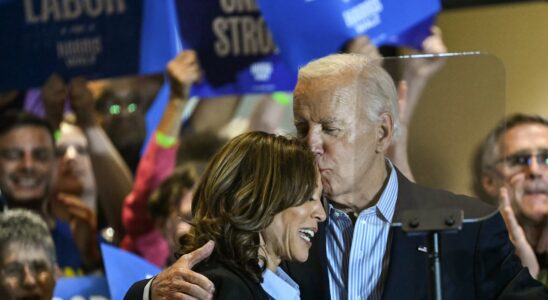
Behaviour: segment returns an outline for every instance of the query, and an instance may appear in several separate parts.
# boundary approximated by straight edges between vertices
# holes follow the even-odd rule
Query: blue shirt
[[[381,299],[383,287],[385,271],[388,265],[387,245],[390,226],[394,213],[398,190],[397,174],[391,163],[387,160],[387,164],[391,169],[387,184],[378,201],[375,205],[362,211],[357,218],[354,227],[349,216],[344,212],[329,205],[329,216],[327,224],[326,250],[331,299],[335,300],[342,299],[356,300],[373,299]]]
[[[61,220],[57,219],[55,225],[55,227],[51,232],[56,251],[57,263],[63,272],[63,276],[76,276],[84,274],[82,267],[83,267],[83,262],[80,253],[72,235],[69,224]]]
[[[300,300],[300,292],[298,284],[293,280],[284,272],[282,268],[277,268],[276,272],[272,272],[271,270],[267,269],[263,274],[263,281],[261,284],[261,286],[268,295],[269,299],[280,300]]]

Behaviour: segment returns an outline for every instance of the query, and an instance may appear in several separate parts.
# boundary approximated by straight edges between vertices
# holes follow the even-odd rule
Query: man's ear
[[[497,184],[497,180],[494,178],[494,174],[482,173],[481,178],[481,183],[485,192],[490,196],[494,198],[499,196],[498,195],[500,186]]]
[[[381,113],[381,120],[376,129],[377,152],[385,153],[390,145],[392,141],[393,131],[393,120],[392,116],[388,113]]]

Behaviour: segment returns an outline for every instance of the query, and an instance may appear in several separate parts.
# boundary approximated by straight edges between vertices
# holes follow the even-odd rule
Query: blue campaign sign
[[[1,0],[0,5],[0,71],[0,90],[28,88],[41,85],[49,75],[55,72],[66,78],[83,75],[90,79],[135,74],[139,71],[139,51],[143,0],[105,0],[99,1],[77,0]]]
[[[160,268],[157,267],[138,256],[116,247],[103,243],[101,245],[101,249],[107,277],[108,284],[110,291],[111,299],[116,300],[123,299],[129,287],[137,281],[144,279],[150,278],[160,272]]]
[[[362,34],[367,34],[375,45],[396,45],[407,46],[419,49],[422,42],[429,34],[436,14],[441,8],[439,0],[337,0],[330,1],[312,0],[277,1],[258,0],[262,14],[269,26],[282,55],[290,67],[295,71],[301,66],[314,59],[333,53],[340,52],[344,44],[357,35]]]
[[[75,299],[84,300],[106,300],[111,299],[108,287],[107,281],[104,277],[94,276],[84,276],[80,277],[64,277],[57,280],[54,292],[53,300],[71,300]]]
[[[228,94],[267,93],[279,90],[292,90],[297,76],[289,70],[276,52],[276,46],[254,0],[236,1],[214,0],[201,1],[189,0],[176,0],[179,29],[184,48],[191,48],[197,51],[200,64],[205,73],[205,80],[193,88],[192,94],[204,97]]]

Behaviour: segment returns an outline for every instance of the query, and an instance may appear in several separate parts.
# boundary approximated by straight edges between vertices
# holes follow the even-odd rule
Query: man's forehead
[[[3,259],[4,263],[8,263],[17,261],[20,262],[33,261],[48,260],[48,255],[45,247],[40,246],[35,244],[31,245],[19,242],[11,242],[6,249],[8,251],[4,251],[4,255]]]
[[[501,143],[504,151],[509,152],[513,152],[528,149],[534,150],[537,149],[548,149],[548,126],[542,124],[532,123],[518,125],[507,130],[502,136]]]
[[[304,119],[317,122],[328,123],[336,123],[341,122],[355,115],[360,111],[358,105],[359,104],[357,96],[353,87],[345,87],[319,94],[307,96],[303,95],[295,97],[293,109],[295,120]]]
[[[23,139],[23,137],[27,138],[32,136],[32,140],[53,140],[53,139],[49,131],[45,128],[41,126],[33,125],[24,125],[22,126],[18,126],[11,129],[0,136],[0,144],[4,142],[7,139],[14,139],[15,141],[19,141]],[[8,141],[11,143],[14,141]]]

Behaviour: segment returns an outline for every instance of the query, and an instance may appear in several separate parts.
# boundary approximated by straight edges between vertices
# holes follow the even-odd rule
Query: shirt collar
[[[266,269],[263,275],[263,282],[260,284],[264,291],[268,294],[271,299],[300,299],[300,292],[298,284],[293,280],[284,272],[282,268],[278,267],[275,273],[270,270],[271,269]]]
[[[374,206],[364,210],[360,214],[369,212],[373,210],[379,214],[386,222],[391,222],[394,214],[398,191],[398,182],[396,169],[390,160],[386,159],[386,165],[390,170],[387,184],[386,185],[383,190],[379,200]],[[340,210],[336,208],[329,202],[329,216],[336,219],[345,213]]]

